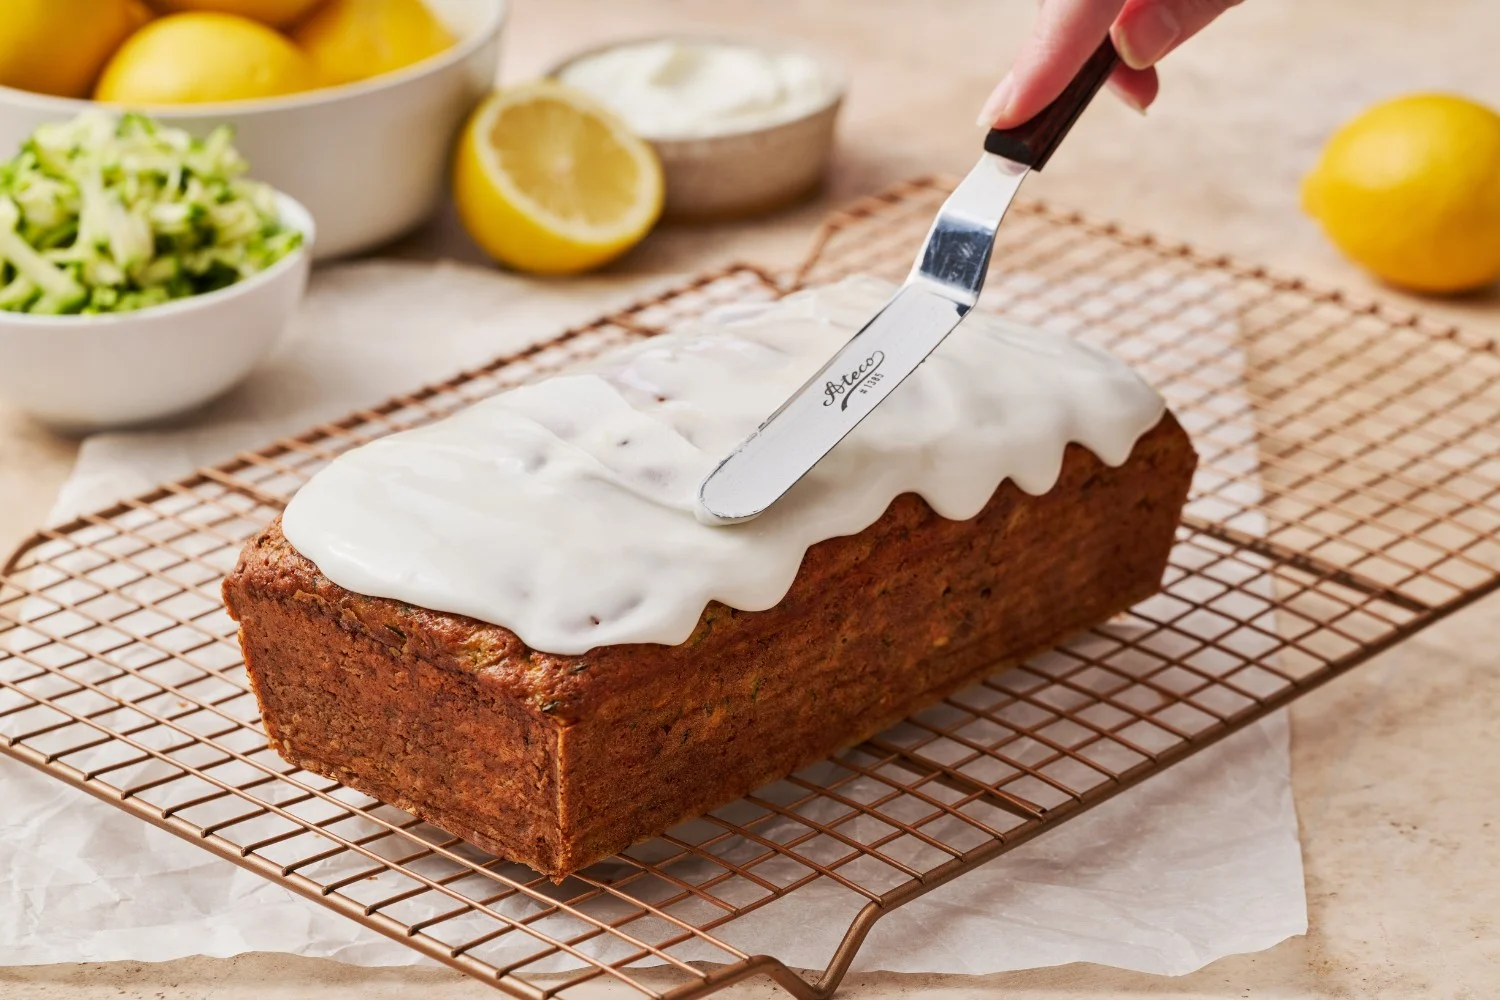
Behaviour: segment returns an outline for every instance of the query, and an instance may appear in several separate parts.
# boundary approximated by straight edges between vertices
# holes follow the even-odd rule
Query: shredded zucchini
[[[302,233],[279,222],[273,189],[243,176],[247,165],[232,144],[232,129],[222,125],[200,141],[181,129],[165,127],[140,114],[113,115],[91,110],[69,122],[39,126],[14,158],[0,165],[0,310],[45,314],[93,314],[134,310],[219,289],[266,269],[302,244]]]

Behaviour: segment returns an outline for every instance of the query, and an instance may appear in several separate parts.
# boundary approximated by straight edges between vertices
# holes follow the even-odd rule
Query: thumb
[[[1145,69],[1152,66],[1181,43],[1200,31],[1226,10],[1238,4],[1241,0],[1127,0],[1112,29],[1112,35],[1123,62],[1133,69]]]

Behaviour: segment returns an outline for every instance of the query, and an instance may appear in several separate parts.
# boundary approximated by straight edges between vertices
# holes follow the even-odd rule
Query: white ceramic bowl
[[[93,316],[42,316],[0,311],[0,396],[42,421],[69,434],[147,422],[189,410],[223,393],[250,372],[275,346],[294,313],[305,287],[315,235],[313,219],[303,207],[284,194],[277,199],[282,221],[304,232],[304,244],[265,271],[220,290],[137,311]]]
[[[406,69],[359,83],[272,99],[206,105],[181,105],[145,109],[157,119],[200,135],[225,121],[236,128],[236,146],[250,162],[252,176],[295,198],[310,211],[319,228],[318,258],[342,256],[379,245],[415,227],[431,215],[445,192],[450,149],[458,130],[478,100],[494,86],[506,0],[428,0],[436,12],[460,40],[451,50]],[[0,86],[0,159],[9,158],[39,123],[71,119],[94,102],[45,96]]]
[[[643,134],[661,159],[665,181],[664,217],[673,221],[708,222],[747,217],[779,209],[816,191],[826,172],[834,144],[836,123],[847,88],[845,74],[825,58],[806,53],[820,64],[830,84],[826,99],[805,114],[763,126],[722,132],[695,138],[666,137]],[[609,50],[654,41],[696,41],[764,49],[775,52],[802,50],[710,35],[671,35],[630,38],[583,50],[554,65],[546,75],[557,79],[574,63]]]

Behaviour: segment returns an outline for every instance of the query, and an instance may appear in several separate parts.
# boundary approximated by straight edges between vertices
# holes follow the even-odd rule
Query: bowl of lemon
[[[442,201],[452,144],[470,111],[493,86],[506,0],[6,0],[0,23],[0,159],[11,156],[40,124],[71,120],[91,106],[148,113],[157,121],[204,138],[222,124],[232,127],[235,145],[254,166],[258,178],[306,207],[318,226],[317,258],[339,257],[378,246],[421,224]]]

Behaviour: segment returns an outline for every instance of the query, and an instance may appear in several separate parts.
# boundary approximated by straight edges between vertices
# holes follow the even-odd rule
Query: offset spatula
[[[986,274],[997,229],[1025,177],[1043,166],[1119,61],[1113,45],[1107,38],[1061,95],[1030,121],[1011,129],[989,131],[981,160],[944,202],[909,275],[892,299],[815,375],[772,414],[702,481],[698,493],[699,519],[714,523],[731,523],[755,518],[781,497],[927,358],[977,303]]]

